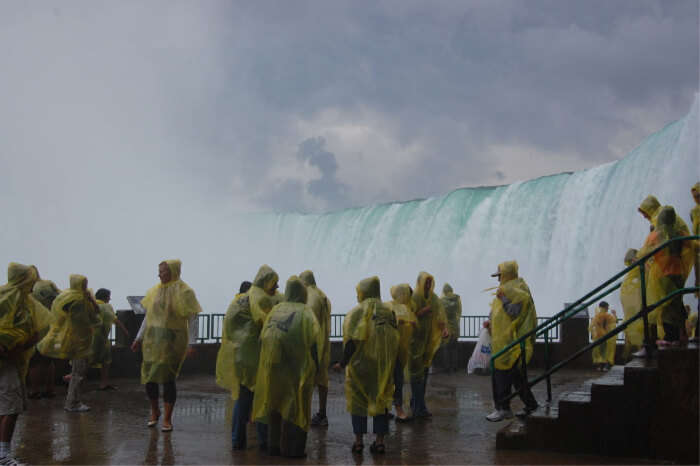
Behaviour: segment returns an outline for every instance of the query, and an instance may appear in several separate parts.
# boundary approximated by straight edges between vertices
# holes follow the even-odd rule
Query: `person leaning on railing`
[[[491,313],[489,319],[492,337],[492,354],[496,354],[508,345],[535,328],[537,324],[535,306],[529,288],[524,280],[518,276],[518,265],[516,261],[509,261],[499,264],[497,273],[492,274],[493,277],[498,277],[500,284],[491,306]],[[494,396],[495,410],[485,418],[490,421],[496,422],[513,417],[509,400],[501,401],[511,394],[511,385],[518,393],[526,407],[517,415],[526,415],[535,410],[538,404],[528,386],[522,370],[522,357],[528,364],[532,356],[534,344],[534,337],[527,339],[525,343],[525,355],[521,355],[521,348],[518,344],[496,359],[494,363]]]
[[[695,250],[695,244],[691,241],[677,241],[655,253],[652,260],[647,261],[647,282],[646,290],[648,303],[653,304],[684,286],[694,262]],[[657,334],[660,339],[657,343],[662,345],[679,343],[684,332],[686,316],[682,296],[678,295],[650,314],[651,322],[657,321]],[[659,210],[654,231],[649,234],[642,249],[639,254],[643,256],[671,239],[688,235],[687,227],[683,228],[677,217],[674,209],[670,206],[665,206]]]

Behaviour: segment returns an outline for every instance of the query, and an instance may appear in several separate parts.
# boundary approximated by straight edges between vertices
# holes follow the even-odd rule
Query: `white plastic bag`
[[[491,338],[488,329],[482,328],[479,339],[469,360],[467,368],[468,374],[477,373],[477,374],[481,373],[488,374],[490,369],[491,347]]]

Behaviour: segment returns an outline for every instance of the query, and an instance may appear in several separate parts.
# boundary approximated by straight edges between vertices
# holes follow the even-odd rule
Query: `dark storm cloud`
[[[307,185],[309,194],[327,202],[328,206],[332,208],[338,208],[346,206],[347,199],[346,195],[347,187],[337,179],[336,174],[338,166],[335,155],[325,150],[326,141],[321,137],[307,139],[300,144],[297,156],[300,160],[307,162],[312,166],[318,168],[321,174],[320,178],[309,181]]]

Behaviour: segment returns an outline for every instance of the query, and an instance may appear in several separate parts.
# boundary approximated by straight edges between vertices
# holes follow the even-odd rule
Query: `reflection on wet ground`
[[[495,451],[495,436],[502,423],[489,423],[483,418],[492,408],[490,378],[460,373],[456,375],[436,374],[429,379],[428,404],[434,416],[429,420],[405,424],[391,423],[386,455],[372,456],[367,447],[362,455],[353,455],[350,450],[353,439],[350,419],[345,409],[341,374],[331,374],[328,411],[330,427],[310,430],[307,445],[307,459],[292,460],[266,456],[258,451],[253,428],[249,429],[249,449],[242,452],[231,450],[230,432],[232,404],[227,393],[216,387],[212,376],[183,377],[178,382],[178,397],[173,422],[176,429],[170,434],[147,428],[148,404],[143,388],[136,380],[116,380],[119,390],[115,392],[96,391],[94,382],[87,385],[84,400],[93,409],[85,413],[66,413],[62,408],[65,389],[54,400],[30,400],[29,411],[19,418],[13,446],[18,457],[32,464],[352,464],[620,464],[620,458],[567,455],[547,452]],[[589,371],[564,371],[554,379],[554,392],[575,387],[596,374]],[[545,400],[542,386],[534,391],[538,399]],[[369,435],[364,439],[367,446],[373,441]],[[512,408],[520,408],[520,401],[515,401]]]

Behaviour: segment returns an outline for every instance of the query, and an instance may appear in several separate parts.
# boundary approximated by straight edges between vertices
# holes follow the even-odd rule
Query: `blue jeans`
[[[394,377],[395,389],[393,397],[393,405],[401,407],[403,403],[403,395],[404,373],[403,368],[400,363],[398,357],[395,364]]]
[[[423,377],[419,377],[411,380],[412,397],[411,398],[411,407],[413,416],[421,416],[429,414],[425,401],[425,396],[429,371],[429,368],[425,368]]]
[[[234,449],[245,449],[247,446],[247,426],[252,410],[254,393],[247,388],[241,385],[238,399],[235,403],[233,415],[232,430],[232,441]],[[256,423],[256,428],[259,446],[267,446],[267,424]]]
[[[373,417],[373,434],[384,434],[388,433],[388,416],[385,414],[384,414]],[[361,416],[351,415],[353,430],[354,435],[367,433],[367,416]]]

